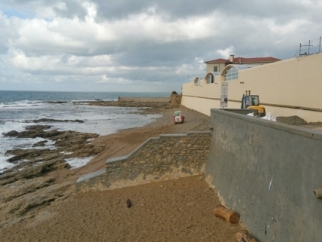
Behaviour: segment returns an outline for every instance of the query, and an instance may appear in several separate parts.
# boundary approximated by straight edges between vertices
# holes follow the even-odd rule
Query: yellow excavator
[[[241,107],[241,109],[254,109],[258,111],[258,115],[259,117],[263,117],[266,116],[266,112],[265,107],[260,105],[259,96],[257,95],[250,95],[244,94],[242,98]]]

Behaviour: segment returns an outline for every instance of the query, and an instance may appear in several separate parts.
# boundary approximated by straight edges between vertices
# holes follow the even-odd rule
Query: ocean
[[[110,101],[115,100],[119,97],[168,97],[171,93],[141,93],[119,92],[51,92],[29,91],[0,91],[0,173],[7,168],[15,166],[7,161],[10,157],[5,155],[6,151],[18,148],[25,149],[31,148],[34,143],[45,140],[41,138],[29,139],[9,137],[4,137],[3,133],[15,130],[19,132],[25,130],[26,126],[32,125],[34,120],[42,119],[43,118],[61,120],[83,120],[85,123],[71,122],[56,122],[36,123],[38,124],[51,125],[52,129],[63,130],[69,130],[81,132],[94,133],[101,135],[106,135],[111,134],[123,129],[141,127],[153,121],[161,115],[156,114],[142,115],[138,108],[122,107],[95,106],[87,105],[76,105],[72,103],[75,101],[93,101],[97,100]],[[84,159],[78,158],[67,160],[73,169],[84,165],[93,157],[88,157]],[[48,148],[55,149],[53,142],[48,141],[45,147],[40,147],[43,149]]]

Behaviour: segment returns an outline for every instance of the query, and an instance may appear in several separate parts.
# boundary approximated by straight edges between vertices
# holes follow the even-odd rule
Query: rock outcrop
[[[5,170],[0,176],[0,209],[1,213],[0,228],[7,224],[21,219],[25,216],[32,216],[32,213],[27,213],[37,207],[49,204],[57,199],[62,199],[67,193],[67,187],[71,187],[75,181],[70,181],[55,183],[56,178],[46,175],[53,171],[63,170],[67,170],[71,167],[66,161],[67,158],[81,158],[93,156],[104,150],[106,146],[94,146],[90,141],[99,136],[97,134],[87,133],[81,133],[73,131],[63,131],[51,130],[52,127],[48,125],[33,125],[27,127],[25,131],[19,132],[14,130],[2,135],[19,138],[36,138],[38,137],[51,140],[55,143],[56,149],[42,147],[46,145],[47,140],[41,141],[34,145],[35,149],[19,149],[9,150],[5,153],[10,157],[7,161],[16,165],[13,168]]]
[[[176,108],[180,106],[181,104],[182,94],[178,95],[180,94],[176,94],[178,93],[174,91],[171,93],[169,105],[172,108]]]
[[[131,101],[122,100],[120,97],[118,101],[108,101],[98,100],[94,102],[86,102],[86,104],[98,106],[108,106],[129,107],[150,107],[154,109],[154,112],[156,111],[155,109],[167,109],[176,108],[180,106],[181,105],[181,101],[182,95],[177,93],[178,92],[173,91],[170,96],[170,98],[169,102],[160,102],[156,101],[159,99],[152,100],[150,100],[154,98],[149,98],[145,99],[140,97],[136,98],[131,98]],[[74,102],[74,104],[82,104],[85,102]],[[149,110],[145,112],[149,113]]]

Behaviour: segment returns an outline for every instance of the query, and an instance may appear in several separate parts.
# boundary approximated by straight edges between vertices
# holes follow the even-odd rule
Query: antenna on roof
[[[307,45],[302,45],[300,42],[299,55],[300,56],[305,55],[309,55],[310,51],[310,46],[314,46],[310,44],[310,40],[309,39],[309,44]],[[302,55],[301,50],[302,47],[308,47],[308,51],[303,53]]]

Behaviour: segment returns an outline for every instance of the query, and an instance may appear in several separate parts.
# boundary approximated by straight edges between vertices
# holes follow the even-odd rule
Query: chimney
[[[232,62],[233,64],[234,60],[234,55],[230,55],[229,59],[231,63]]]

